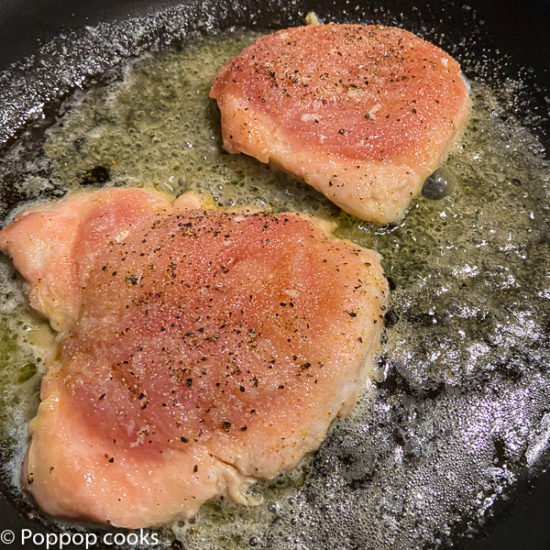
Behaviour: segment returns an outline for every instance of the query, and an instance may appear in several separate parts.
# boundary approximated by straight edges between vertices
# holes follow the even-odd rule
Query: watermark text
[[[7,529],[0,532],[0,543],[7,547],[11,545],[15,548],[34,547],[43,548],[47,550],[60,550],[76,548],[92,549],[99,544],[116,548],[121,546],[128,547],[155,547],[160,541],[158,534],[141,529],[138,531],[97,534],[93,533],[52,533],[34,532],[30,529],[23,529],[19,532]]]

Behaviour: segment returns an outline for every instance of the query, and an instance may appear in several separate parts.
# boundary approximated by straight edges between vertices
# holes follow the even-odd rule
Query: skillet
[[[59,99],[69,94],[76,84],[85,87],[101,81],[108,68],[140,53],[183,39],[193,31],[197,21],[203,21],[203,31],[227,28],[234,25],[262,29],[275,28],[300,23],[304,13],[311,9],[323,16],[345,21],[350,20],[401,24],[439,43],[462,62],[467,76],[474,78],[481,76],[496,88],[506,77],[516,78],[520,74],[524,86],[518,89],[518,101],[512,108],[547,144],[550,130],[545,101],[549,85],[547,31],[550,20],[550,8],[541,0],[494,3],[489,0],[476,2],[472,6],[436,1],[415,7],[406,2],[395,1],[363,6],[356,13],[355,4],[332,2],[300,2],[290,5],[254,2],[188,2],[182,6],[175,2],[157,2],[154,8],[145,2],[120,1],[115,3],[100,0],[91,2],[63,2],[43,4],[36,1],[0,2],[0,67],[5,68],[24,57],[37,53],[37,46],[48,42],[62,31],[64,36],[40,54],[49,69],[56,64],[60,43],[70,44],[71,49],[64,61],[70,69],[63,74],[41,70],[36,57],[11,69],[1,81],[2,119],[0,138],[5,148],[14,143],[24,127],[40,114],[41,109],[28,109],[41,103],[46,105],[46,116],[36,123],[37,134],[55,119]],[[548,478],[541,477],[539,483],[541,489],[532,497],[524,496],[522,501],[527,508],[518,508],[511,521],[504,510],[501,519],[483,528],[489,530],[490,536],[482,541],[465,541],[464,535],[481,528],[472,511],[453,524],[448,531],[419,537],[415,542],[419,547],[441,544],[477,548],[549,548],[550,542],[546,518],[534,512],[540,509],[548,509],[550,494]],[[30,507],[20,502],[14,502],[10,491],[4,487],[5,496],[1,503],[2,528],[19,529],[30,525],[35,530],[45,529]],[[93,40],[85,31],[66,30],[107,21],[116,21],[130,17],[140,17],[146,28],[138,44],[123,23],[103,26],[97,39],[103,44],[102,51],[91,61],[89,54]],[[380,389],[388,395],[401,393],[411,399],[428,400],[430,407],[443,399],[439,388],[409,388],[403,378],[390,376]],[[536,466],[528,470],[520,464],[513,465],[522,475],[505,490],[510,496],[526,489],[549,460],[543,452]],[[324,465],[343,441],[337,432],[317,454],[316,475],[326,475]],[[312,529],[312,539],[319,546],[334,546],[326,529]],[[11,182],[4,180],[1,195],[6,210],[23,197],[10,195],[7,189]],[[534,425],[543,422],[545,411],[541,404],[528,412]],[[367,548],[369,543],[360,536],[349,543],[349,547]],[[24,80],[24,94],[14,86],[14,74]],[[351,452],[339,460],[353,462],[357,457]],[[508,461],[496,445],[496,460]],[[515,383],[512,378],[501,380],[502,388]],[[521,543],[511,530],[522,528]],[[495,509],[504,507],[504,498],[495,501]],[[540,340],[541,349],[548,351],[548,342]],[[47,192],[56,197],[55,186]],[[540,399],[549,403],[548,393]]]

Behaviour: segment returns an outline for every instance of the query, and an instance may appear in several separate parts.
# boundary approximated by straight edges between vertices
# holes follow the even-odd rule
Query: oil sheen
[[[62,105],[57,122],[48,130],[42,156],[33,160],[36,176],[25,181],[26,188],[50,185],[69,192],[102,186],[146,186],[176,195],[192,189],[224,207],[249,205],[273,212],[292,210],[309,213],[334,222],[336,235],[382,253],[384,270],[392,282],[392,309],[387,318],[384,349],[364,396],[349,418],[336,422],[322,448],[294,471],[269,482],[259,482],[252,490],[262,503],[251,509],[219,500],[206,505],[194,520],[161,531],[167,546],[176,538],[190,549],[257,547],[315,549],[317,540],[332,540],[337,548],[353,548],[366,539],[373,548],[413,548],[421,540],[435,545],[462,522],[483,520],[492,504],[537,462],[546,444],[542,403],[549,400],[548,346],[543,343],[548,324],[548,199],[549,167],[538,139],[505,110],[506,98],[514,93],[514,85],[496,92],[479,80],[471,82],[472,116],[463,139],[452,151],[443,169],[456,182],[450,194],[438,201],[417,197],[402,221],[381,228],[345,214],[310,187],[281,172],[243,155],[230,155],[222,151],[218,109],[207,93],[218,67],[257,37],[252,33],[230,33],[144,56],[127,66],[122,80],[74,95]],[[0,430],[13,492],[17,494],[21,461],[28,441],[27,424],[36,411],[40,376],[55,339],[44,322],[28,309],[21,282],[5,257],[1,264]],[[48,185],[40,177],[40,166],[48,169]],[[15,159],[21,151],[9,151]]]

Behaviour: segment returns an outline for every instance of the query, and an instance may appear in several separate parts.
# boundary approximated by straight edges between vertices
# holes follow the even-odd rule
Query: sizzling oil
[[[375,548],[411,548],[420,540],[436,542],[465,516],[482,518],[496,498],[517,479],[525,465],[535,461],[547,442],[534,421],[522,412],[528,391],[533,402],[545,398],[547,347],[541,345],[548,320],[548,264],[547,219],[548,167],[538,140],[503,110],[501,99],[485,84],[472,82],[473,114],[462,142],[452,152],[444,168],[459,182],[451,195],[437,202],[418,197],[402,221],[381,228],[346,215],[315,191],[289,176],[242,155],[229,155],[222,151],[217,108],[207,96],[213,76],[221,64],[255,39],[254,33],[199,40],[185,48],[147,55],[127,68],[123,81],[75,95],[65,103],[58,121],[48,131],[43,158],[33,161],[49,166],[49,182],[36,179],[25,184],[71,190],[99,186],[150,186],[176,195],[191,189],[210,197],[220,206],[249,205],[272,211],[293,210],[312,213],[336,222],[336,235],[381,252],[385,271],[395,285],[384,351],[369,389],[348,420],[339,421],[318,453],[305,459],[300,468],[271,482],[261,482],[252,489],[263,502],[251,510],[222,500],[207,504],[194,520],[170,528],[186,548],[262,546],[273,548],[315,548],[315,541],[332,537],[342,547],[353,548],[357,541],[371,540]],[[44,344],[45,323],[29,312],[19,282],[4,260],[2,286],[0,375],[1,435],[12,456],[6,471],[15,466],[14,488],[26,442],[26,424],[36,411],[39,377],[47,348]],[[502,379],[514,382],[492,398],[492,384]],[[485,412],[473,398],[482,386]],[[466,487],[461,484],[465,472],[476,480]]]

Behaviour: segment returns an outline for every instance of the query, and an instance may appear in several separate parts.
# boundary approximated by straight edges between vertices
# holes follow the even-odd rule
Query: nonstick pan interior
[[[549,134],[547,106],[548,84],[548,50],[546,34],[550,17],[548,6],[541,2],[508,2],[496,4],[488,0],[470,5],[448,2],[429,2],[419,6],[397,1],[369,5],[343,2],[193,2],[160,2],[153,8],[145,2],[60,2],[44,6],[38,2],[1,2],[0,7],[0,63],[5,67],[27,55],[0,76],[0,103],[2,107],[0,141],[6,151],[22,139],[29,154],[41,151],[44,130],[56,120],[62,100],[75,90],[116,80],[125,61],[145,52],[184,42],[195,34],[223,31],[233,26],[264,30],[300,24],[306,12],[313,9],[325,20],[372,22],[400,25],[423,35],[458,57],[468,78],[482,79],[497,89],[509,77],[519,82],[516,99],[508,108],[545,141]],[[547,408],[550,401],[547,334],[536,340],[537,354],[516,356],[503,350],[503,364],[491,379],[475,377],[463,386],[441,383],[429,379],[409,380],[391,363],[388,378],[378,386],[378,410],[365,430],[365,441],[385,449],[385,435],[396,436],[399,445],[403,435],[417,427],[415,417],[427,424],[443,423],[445,429],[434,433],[429,455],[417,456],[412,442],[409,470],[414,479],[408,486],[405,475],[399,483],[381,465],[384,457],[371,453],[369,465],[356,471],[354,464],[361,462],[354,437],[344,420],[339,424],[313,459],[313,476],[332,482],[352,479],[339,495],[352,495],[358,506],[372,506],[372,516],[363,515],[361,522],[344,517],[349,536],[344,539],[332,538],[338,530],[338,518],[327,516],[325,524],[304,522],[296,529],[293,514],[282,515],[254,544],[260,547],[322,548],[341,542],[347,548],[405,548],[471,544],[467,539],[491,518],[491,511],[505,506],[505,497],[523,488],[549,461],[543,449],[533,464],[527,464],[528,451],[534,439],[544,447]],[[38,190],[15,186],[30,174],[2,159],[4,176],[0,196],[4,215],[19,202],[36,196],[59,197],[64,191],[54,181]],[[6,481],[2,506],[2,528],[53,529],[31,505],[16,498]],[[447,447],[457,454],[446,457],[441,467],[458,476],[443,489],[466,495],[448,507],[443,496],[427,491],[431,479],[414,473],[429,469],[429,460],[439,460]],[[516,450],[504,436],[486,434],[496,422],[513,428],[513,417],[527,430]],[[397,487],[387,495],[400,503],[384,508],[374,493],[366,500],[361,496],[364,486],[388,487],[394,482]],[[491,467],[513,470],[513,481],[493,484],[483,472]],[[306,485],[301,496],[310,507],[324,506],[322,495]],[[541,529],[526,522],[524,547],[536,548],[537,539],[528,537]],[[421,493],[428,501],[429,515],[421,506],[414,512],[409,500]],[[455,435],[466,426],[472,429],[464,445],[464,457]],[[386,401],[395,403],[393,412],[385,417],[383,410]],[[472,548],[491,548],[489,540],[472,544]],[[493,539],[503,548],[498,524]],[[292,535],[304,531],[298,543],[292,543]],[[367,516],[372,523],[367,530],[363,524]],[[515,544],[514,538],[508,538],[504,543]]]

